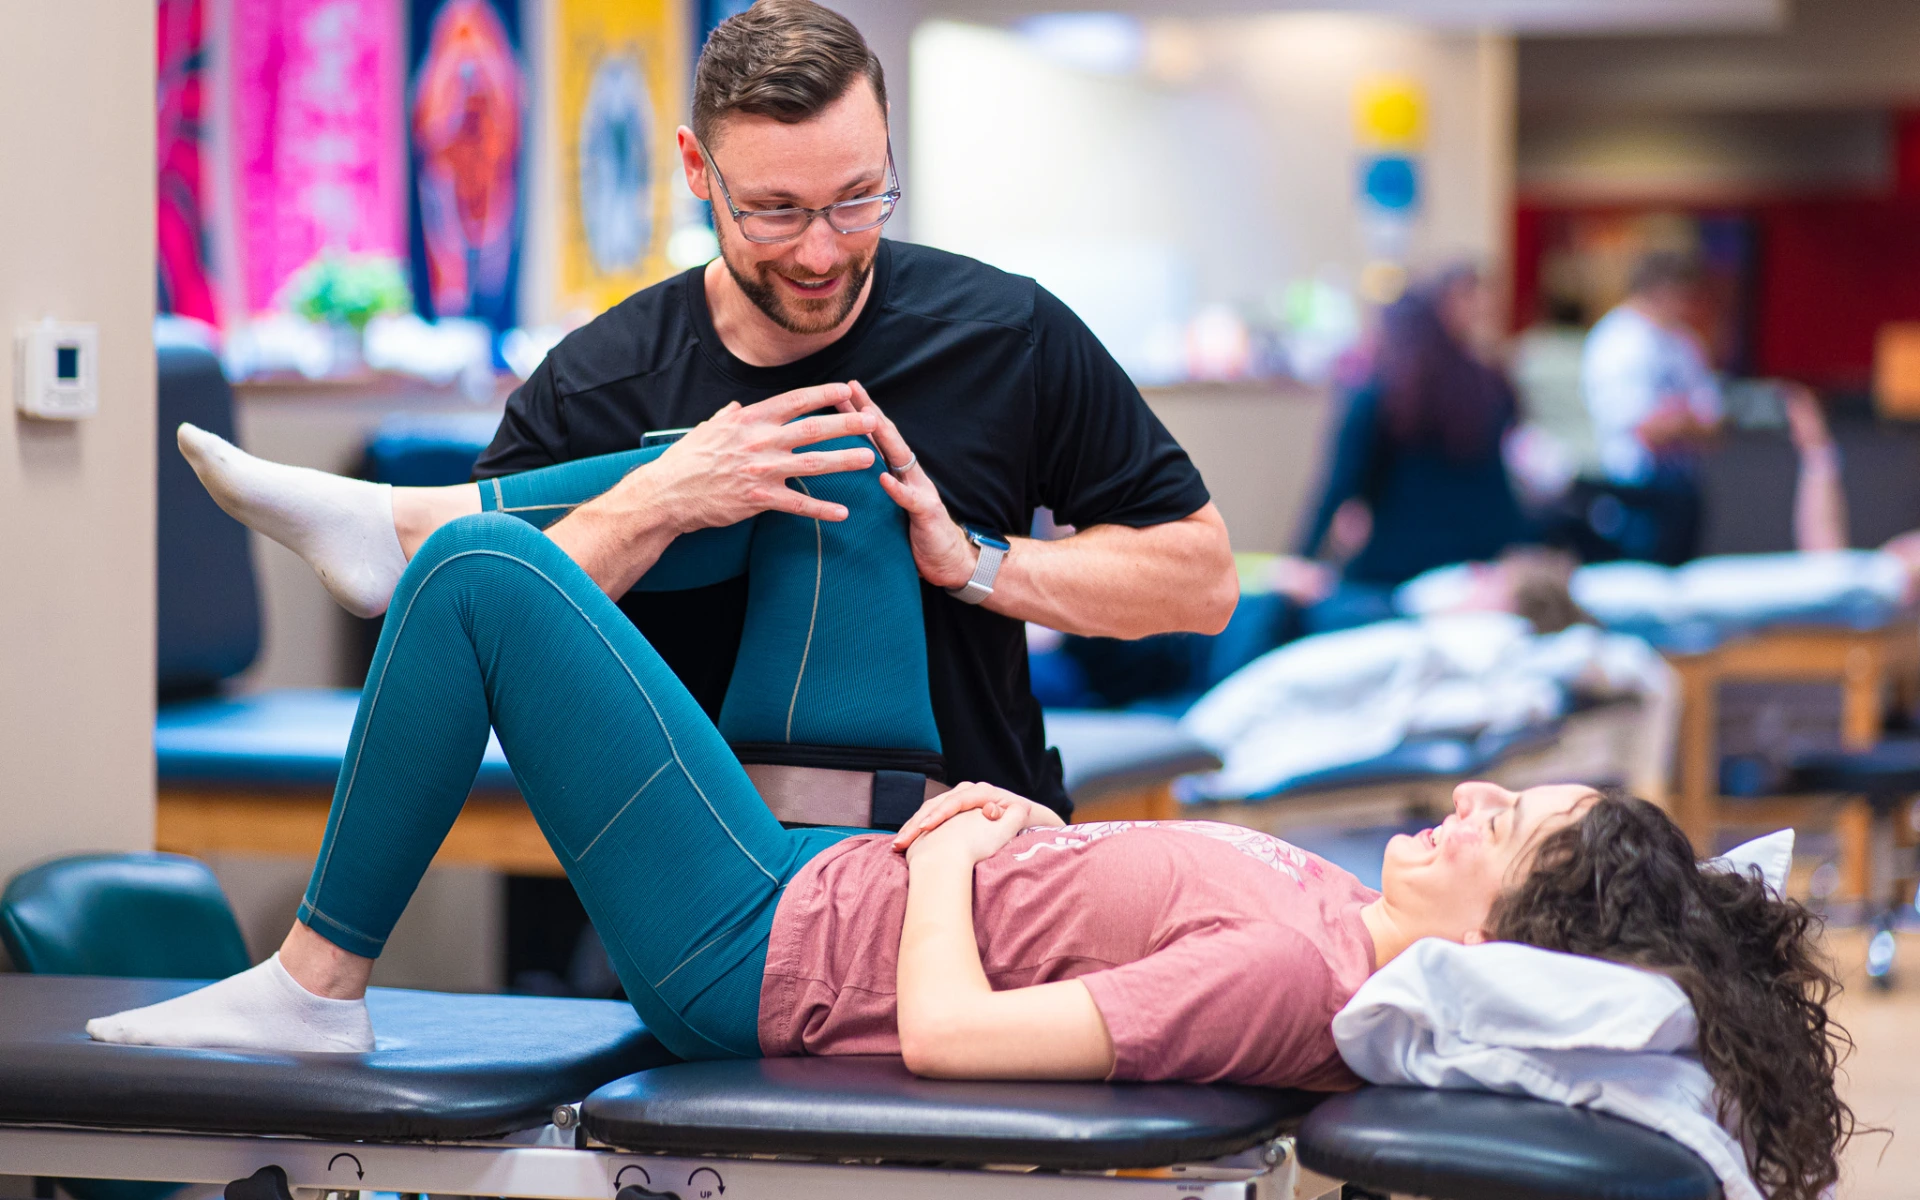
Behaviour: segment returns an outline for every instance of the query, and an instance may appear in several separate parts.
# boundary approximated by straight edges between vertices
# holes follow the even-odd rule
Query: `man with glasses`
[[[880,238],[902,190],[890,155],[883,71],[852,24],[808,0],[764,0],[715,29],[697,65],[691,127],[677,131],[688,186],[714,206],[720,258],[635,294],[564,340],[513,397],[477,472],[482,478],[624,449],[687,429],[666,453],[569,517],[569,551],[598,578],[593,563],[650,563],[676,535],[777,510],[830,521],[846,515],[788,480],[872,465],[870,449],[793,454],[795,447],[847,435],[869,435],[890,468],[881,485],[909,515],[913,553],[921,574],[932,700],[950,781],[988,781],[1066,812],[1071,810],[1028,683],[1023,621],[1086,635],[1125,637],[1223,628],[1238,596],[1226,530],[1197,472],[1108,353],[1074,315],[1038,285],[965,258]],[[747,585],[738,580],[689,592],[628,593],[620,605],[710,713],[717,713],[738,649]],[[1024,537],[1039,505],[1079,533],[1044,543]]]

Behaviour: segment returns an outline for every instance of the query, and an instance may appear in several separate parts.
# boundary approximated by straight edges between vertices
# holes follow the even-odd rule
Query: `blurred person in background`
[[[1503,458],[1503,444],[1519,420],[1519,403],[1506,377],[1487,360],[1493,322],[1492,296],[1478,271],[1455,266],[1401,298],[1382,312],[1377,350],[1367,380],[1348,397],[1320,494],[1297,544],[1300,559],[1282,559],[1274,586],[1304,606],[1304,632],[1323,632],[1393,617],[1393,588],[1434,567],[1466,561],[1491,560],[1530,537],[1529,524],[1521,510]],[[1349,521],[1356,505],[1365,507],[1364,542],[1336,576],[1329,567],[1311,562],[1337,524]]]
[[[1625,557],[1678,566],[1697,554],[1701,525],[1700,456],[1721,427],[1721,395],[1698,338],[1686,322],[1700,283],[1700,265],[1688,255],[1663,250],[1644,257],[1632,273],[1628,297],[1598,321],[1585,342],[1581,382],[1599,446],[1600,463],[1615,503],[1595,509],[1595,529]]]
[[[1795,385],[1788,390],[1784,398],[1789,434],[1796,451],[1798,463],[1793,515],[1795,549],[1804,553],[1827,553],[1851,549],[1848,507],[1843,488],[1843,463],[1819,398],[1808,389]],[[1902,532],[1880,544],[1877,551],[1897,561],[1906,583],[1905,600],[1909,605],[1920,599],[1920,529]]]
[[[1509,467],[1529,511],[1548,511],[1561,503],[1577,480],[1601,478],[1599,450],[1580,381],[1587,327],[1579,302],[1562,298],[1549,301],[1541,318],[1514,337],[1510,373],[1526,418],[1506,444]]]

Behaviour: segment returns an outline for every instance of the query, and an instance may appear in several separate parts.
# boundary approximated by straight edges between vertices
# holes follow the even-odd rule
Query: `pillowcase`
[[[1742,844],[1722,855],[1702,862],[1703,869],[1715,869],[1747,875],[1755,865],[1760,868],[1764,881],[1777,897],[1783,897],[1790,867],[1795,839],[1795,830],[1788,828]]]

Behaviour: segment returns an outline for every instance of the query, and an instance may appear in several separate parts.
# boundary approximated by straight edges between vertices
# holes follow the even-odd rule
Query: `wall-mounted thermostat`
[[[44,419],[75,420],[98,414],[98,327],[90,323],[60,323],[49,320],[20,328],[16,341],[16,405],[22,413]]]

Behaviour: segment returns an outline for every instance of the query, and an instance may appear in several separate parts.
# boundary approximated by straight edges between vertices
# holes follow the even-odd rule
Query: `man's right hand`
[[[626,593],[654,563],[676,536],[699,529],[733,525],[765,511],[778,511],[837,522],[848,515],[843,506],[814,498],[787,486],[788,479],[868,468],[874,462],[874,451],[867,447],[795,453],[796,448],[841,437],[871,435],[877,422],[870,413],[850,411],[852,395],[848,385],[836,383],[794,390],[745,407],[733,402],[700,424],[653,461],[629,474],[607,492],[583,505],[548,529],[548,533],[611,597]]]
[[[1700,444],[1711,438],[1714,432],[1713,426],[1701,421],[1683,396],[1668,396],[1635,428],[1635,433],[1644,446],[1656,453],[1670,447],[1686,447]]]
[[[794,390],[747,406],[731,403],[693,429],[648,466],[631,474],[607,494],[610,498],[626,489],[655,510],[675,533],[732,525],[767,510],[838,522],[848,516],[844,506],[821,501],[787,486],[787,479],[866,469],[874,462],[874,451],[867,447],[795,453],[796,448],[846,436],[867,436],[877,425],[869,413],[844,411],[817,412],[852,403],[850,387],[836,383]]]

